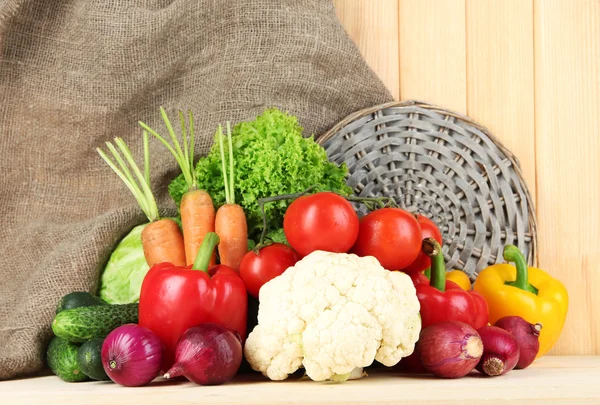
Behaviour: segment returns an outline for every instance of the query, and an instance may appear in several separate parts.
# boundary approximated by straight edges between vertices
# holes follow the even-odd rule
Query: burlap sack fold
[[[198,156],[206,152],[217,123],[250,119],[273,105],[298,116],[307,133],[319,135],[349,113],[391,99],[390,94],[367,66],[337,19],[330,0],[255,0],[101,1],[5,0],[0,8],[0,380],[29,374],[43,367],[46,346],[51,335],[50,325],[59,297],[74,290],[96,291],[101,270],[115,244],[134,226],[146,220],[127,189],[94,150],[116,136],[123,137],[139,160],[142,152],[138,119],[163,129],[158,112],[161,104],[172,114],[178,109],[195,112]],[[164,211],[174,210],[165,186],[179,172],[173,157],[157,142],[151,142],[153,187]]]

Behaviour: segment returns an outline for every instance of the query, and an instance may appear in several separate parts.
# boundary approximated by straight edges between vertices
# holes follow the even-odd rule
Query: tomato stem
[[[349,196],[345,196],[335,193],[352,202],[358,202],[364,204],[370,211],[374,211],[375,209],[380,208],[393,207],[397,209],[398,205],[392,197],[365,197]],[[374,204],[378,204],[377,208]]]
[[[266,235],[268,226],[267,221],[265,210],[265,204],[272,202],[285,200],[294,199],[301,197],[313,190],[316,186],[314,185],[301,192],[292,194],[286,194],[274,196],[258,199],[258,204],[260,205],[263,223],[263,228],[262,232],[261,237],[257,246],[253,250],[257,252],[261,248],[267,246],[264,242]]]
[[[431,268],[430,285],[443,293],[445,291],[446,277],[446,272],[444,259],[441,246],[434,238],[425,238],[422,243],[422,251],[431,258]]]

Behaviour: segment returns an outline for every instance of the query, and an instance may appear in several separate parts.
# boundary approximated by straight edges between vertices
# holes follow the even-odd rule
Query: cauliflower
[[[420,307],[415,288],[409,276],[400,272],[392,272],[384,269],[374,257],[359,257],[353,254],[347,254],[315,251],[304,258],[262,287],[259,294],[258,324],[248,336],[244,350],[246,358],[253,369],[262,373],[272,380],[283,380],[303,366],[307,376],[315,381],[335,380],[344,382],[355,369],[369,366],[376,360],[387,366],[394,366],[402,358],[412,354],[421,329]]]

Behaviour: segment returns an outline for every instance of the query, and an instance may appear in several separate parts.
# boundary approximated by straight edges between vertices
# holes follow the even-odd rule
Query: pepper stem
[[[422,251],[431,258],[431,268],[430,285],[443,293],[445,291],[446,277],[446,272],[444,259],[441,246],[434,238],[425,238],[422,243]]]
[[[518,247],[511,245],[507,245],[504,249],[504,260],[515,263],[516,271],[516,280],[511,282],[507,281],[505,284],[527,291],[537,295],[539,290],[530,284],[528,278],[528,266],[524,256]]]
[[[211,257],[216,246],[219,244],[220,240],[219,236],[213,232],[208,232],[205,236],[202,244],[198,251],[196,258],[192,267],[192,270],[199,270],[208,273],[208,268]]]

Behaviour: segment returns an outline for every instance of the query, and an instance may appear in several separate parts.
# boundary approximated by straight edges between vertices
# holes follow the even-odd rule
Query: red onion
[[[158,375],[161,365],[164,347],[158,337],[148,329],[135,324],[125,324],[110,332],[103,343],[101,355],[104,369],[113,382],[126,386],[141,386],[149,383]]]
[[[486,326],[479,329],[478,332],[483,342],[484,352],[477,366],[477,370],[489,376],[497,376],[502,375],[513,369],[516,365],[519,359],[519,347],[515,338],[508,332],[496,326]]]
[[[458,378],[469,374],[475,367],[481,358],[483,351],[482,341],[476,330],[467,324],[456,321],[446,321],[429,326],[422,331],[417,346],[420,361],[424,368],[433,375],[445,378]]]
[[[182,336],[177,345],[175,353],[175,363],[163,377],[167,379],[183,375],[189,380],[197,384],[206,385],[218,385],[230,380],[235,376],[242,362],[242,349],[241,338],[238,334],[223,326],[211,323],[206,323],[188,329]]]
[[[542,329],[542,323],[531,324],[519,316],[507,316],[498,320],[494,325],[511,333],[518,343],[520,355],[515,369],[526,369],[535,359],[539,350],[539,336]]]

